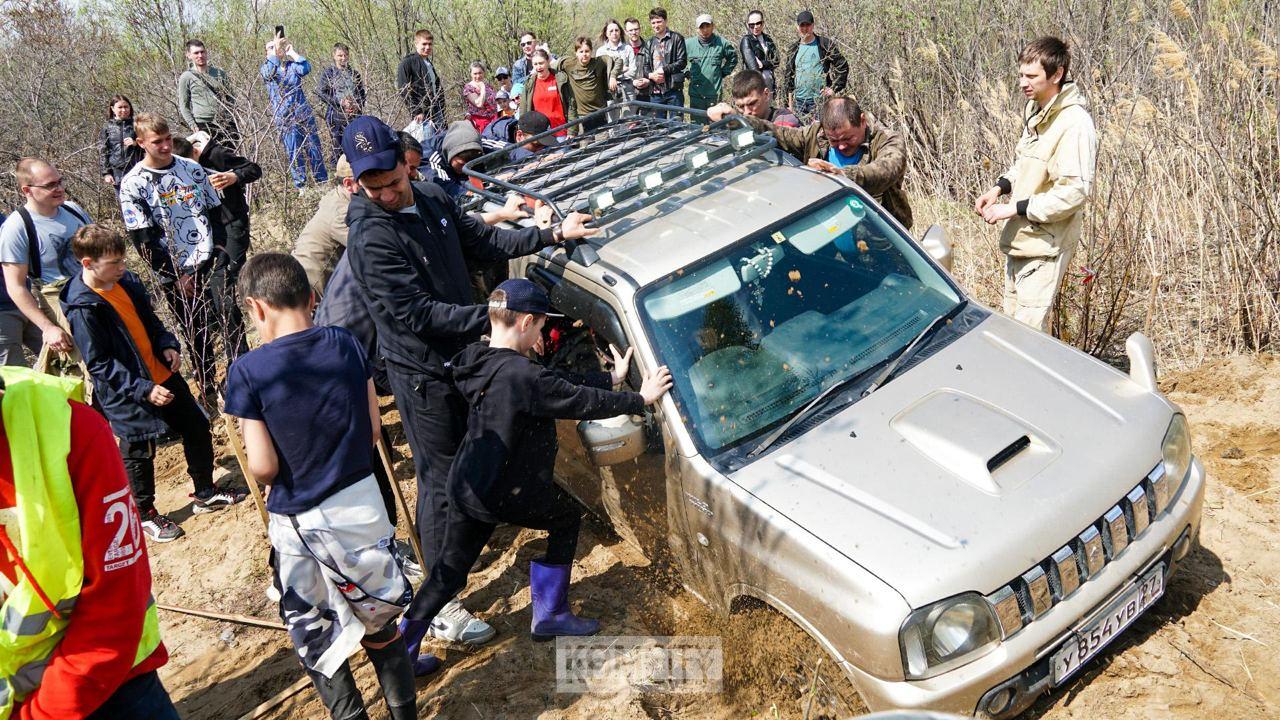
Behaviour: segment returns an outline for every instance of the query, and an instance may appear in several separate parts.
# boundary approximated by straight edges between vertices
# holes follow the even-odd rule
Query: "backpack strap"
[[[67,211],[83,225],[89,224],[88,220],[84,215],[69,204],[64,202],[64,203],[61,207]]]
[[[22,219],[28,241],[28,277],[34,277],[38,279],[42,274],[42,267],[39,248],[39,238],[36,231],[33,219],[28,209],[24,206],[19,207],[16,211]]]

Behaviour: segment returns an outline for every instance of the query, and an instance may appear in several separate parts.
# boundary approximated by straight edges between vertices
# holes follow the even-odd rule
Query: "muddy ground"
[[[1169,585],[1166,597],[1069,685],[1043,698],[1027,715],[1034,718],[1280,718],[1280,527],[1280,357],[1223,359],[1164,379],[1163,386],[1189,415],[1196,449],[1210,473],[1200,547]],[[857,700],[809,638],[774,613],[753,611],[727,619],[714,618],[665,573],[645,563],[604,526],[588,523],[580,542],[573,597],[581,612],[600,619],[609,635],[721,635],[725,656],[725,691],[714,695],[620,693],[603,696],[555,694],[554,644],[529,641],[528,562],[539,548],[538,533],[505,528],[497,534],[463,596],[467,605],[499,629],[496,641],[479,650],[435,646],[445,660],[444,670],[418,686],[421,718],[495,719],[686,718],[690,719],[844,717],[862,712]],[[160,507],[181,523],[189,535],[175,543],[151,546],[155,596],[163,603],[276,620],[275,606],[265,597],[267,542],[251,502],[214,515],[190,516],[180,450],[169,446],[159,458]],[[172,659],[160,673],[185,719],[241,718],[303,676],[283,632],[162,612],[162,631]],[[305,688],[260,717],[325,718],[313,690]],[[374,719],[386,717],[370,669],[357,655],[357,675]],[[240,477],[223,435],[219,437],[221,476]],[[396,464],[399,476],[410,479],[412,466],[403,458]],[[387,417],[397,438],[404,439],[393,412]],[[412,481],[402,482],[412,501]]]

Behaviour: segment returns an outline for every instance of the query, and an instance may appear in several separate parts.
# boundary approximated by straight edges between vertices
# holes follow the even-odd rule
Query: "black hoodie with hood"
[[[500,512],[509,502],[518,502],[521,488],[552,483],[557,447],[556,419],[602,419],[624,414],[642,414],[645,403],[640,393],[610,391],[611,377],[606,371],[579,376],[550,370],[512,350],[475,343],[452,359],[454,383],[470,407],[466,433],[451,468],[449,483],[451,494],[466,490],[488,510]]]
[[[440,187],[432,183],[414,183],[413,190],[417,211],[387,212],[360,192],[352,195],[347,214],[348,250],[353,274],[364,295],[377,332],[380,352],[390,364],[410,373],[421,373],[447,380],[446,361],[488,329],[487,305],[475,305],[468,264],[474,267],[529,254],[554,243],[552,230],[533,227],[511,230],[487,226],[478,217],[462,212]]]

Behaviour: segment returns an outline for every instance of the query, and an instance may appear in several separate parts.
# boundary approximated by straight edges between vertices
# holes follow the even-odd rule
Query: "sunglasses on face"
[[[521,42],[521,46],[524,47],[533,46],[535,43],[535,41],[523,41],[525,42]]]
[[[763,21],[759,21],[761,22],[748,22],[746,23],[747,27],[751,28],[758,27],[763,25]]]

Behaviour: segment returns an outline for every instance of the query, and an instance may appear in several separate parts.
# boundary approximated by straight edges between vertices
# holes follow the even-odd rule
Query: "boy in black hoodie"
[[[628,372],[632,350],[621,356],[613,347],[613,373],[600,372],[578,377],[554,372],[525,357],[531,351],[541,351],[542,329],[550,310],[546,292],[526,279],[510,279],[500,284],[489,297],[490,342],[470,345],[452,360],[455,384],[470,406],[467,431],[451,468],[449,478],[450,506],[443,555],[434,562],[428,581],[419,591],[400,626],[415,663],[432,663],[427,657],[418,660],[418,646],[435,614],[465,586],[468,573],[499,522],[549,531],[546,556],[531,563],[532,632],[534,640],[547,640],[558,635],[593,635],[598,629],[598,621],[576,617],[568,607],[567,590],[582,515],[576,501],[553,482],[553,472],[557,448],[555,419],[597,419],[644,412],[644,406],[658,401],[673,384],[666,366],[645,377],[639,393],[610,391]]]

